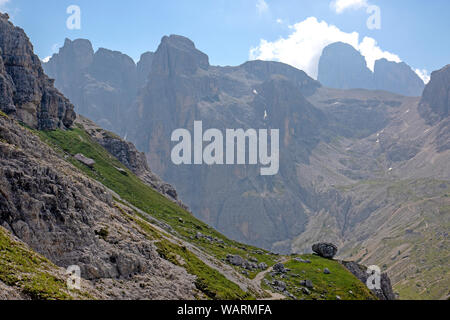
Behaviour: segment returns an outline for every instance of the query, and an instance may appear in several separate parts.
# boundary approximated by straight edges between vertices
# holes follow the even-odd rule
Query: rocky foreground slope
[[[250,299],[254,298],[275,299],[383,299],[393,297],[391,286],[383,287],[386,292],[371,291],[339,261],[312,255],[306,269],[301,262],[306,256],[282,256],[230,240],[194,217],[179,201],[175,190],[152,173],[145,159],[133,145],[102,129],[89,120],[81,117],[76,120],[72,105],[52,86],[52,82],[44,75],[30,44],[23,31],[8,22],[8,16],[1,14],[0,19],[0,47],[3,64],[0,73],[3,91],[0,104],[0,299]],[[75,290],[68,287],[66,269],[70,266],[78,266],[81,270],[81,286]],[[19,50],[10,46],[13,42],[21,45]],[[292,269],[283,267],[285,262],[293,265]],[[277,277],[287,281],[284,285]]]

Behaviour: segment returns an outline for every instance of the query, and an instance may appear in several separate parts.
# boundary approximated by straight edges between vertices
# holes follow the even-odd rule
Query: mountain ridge
[[[421,96],[425,86],[423,80],[404,62],[397,63],[383,58],[375,61],[374,69],[373,73],[368,67],[365,57],[351,45],[340,42],[336,42],[331,44],[324,48],[319,62],[318,80],[327,87],[341,89],[353,89],[360,88],[372,90],[381,90],[388,91],[407,96]]]

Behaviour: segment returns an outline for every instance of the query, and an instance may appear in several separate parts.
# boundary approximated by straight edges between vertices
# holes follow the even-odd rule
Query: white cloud
[[[49,56],[47,57],[43,59],[42,58],[42,62],[46,63],[49,62],[50,58],[51,60],[51,56]]]
[[[431,78],[429,72],[425,69],[414,69],[415,73],[423,80],[425,84],[428,84]]]
[[[275,21],[279,24],[283,24],[285,22],[281,19],[279,18]]]
[[[271,60],[278,61],[289,64],[308,73],[312,78],[317,78],[318,70],[318,65],[323,49],[330,44],[336,42],[343,42],[351,45],[365,56],[369,68],[373,71],[375,61],[382,58],[385,58],[390,61],[401,62],[400,58],[396,55],[381,49],[373,38],[365,37],[361,43],[359,40],[359,33],[356,32],[348,33],[342,31],[334,25],[330,25],[324,21],[319,22],[316,17],[311,17],[290,27],[294,31],[286,38],[281,38],[272,42],[262,39],[259,46],[250,50],[250,60]]]
[[[370,5],[369,4],[367,0],[333,0],[330,5],[332,9],[336,11],[337,14],[340,14],[347,10],[357,10],[362,8],[366,8]]]
[[[368,37],[364,37],[363,41],[356,47],[365,58],[367,63],[368,68],[374,72],[374,67],[376,60],[384,58],[389,61],[393,61],[398,63],[402,61],[396,54],[391,53],[387,51],[383,51],[378,45],[376,40],[372,38]]]
[[[260,14],[262,14],[268,11],[269,10],[269,6],[265,0],[258,0],[256,6],[257,9]]]
[[[11,1],[9,0],[0,0],[0,9],[4,9],[5,5]]]

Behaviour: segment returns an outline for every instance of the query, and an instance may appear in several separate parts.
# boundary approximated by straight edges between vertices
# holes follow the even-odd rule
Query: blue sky
[[[313,0],[171,0],[162,1],[146,0],[0,0],[1,10],[9,12],[14,23],[26,31],[34,45],[36,53],[42,58],[52,55],[65,39],[86,38],[92,41],[95,48],[103,47],[124,52],[137,61],[143,51],[155,51],[163,35],[180,34],[191,38],[198,48],[209,55],[211,63],[217,65],[238,65],[252,57],[286,62],[303,69],[313,76],[317,58],[323,46],[334,39],[338,40],[347,39],[367,57],[369,66],[372,60],[384,56],[392,60],[405,61],[414,69],[436,70],[450,63],[450,44],[448,33],[450,29],[450,0]],[[69,5],[78,5],[81,10],[81,30],[69,30],[66,26],[66,21],[69,16],[66,12]],[[381,19],[380,29],[368,29],[367,22],[369,15],[366,10],[371,4],[380,7]]]

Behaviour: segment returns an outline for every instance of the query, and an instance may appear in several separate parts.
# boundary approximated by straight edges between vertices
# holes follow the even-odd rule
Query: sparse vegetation
[[[18,289],[19,291],[32,299],[39,300],[69,300],[74,298],[67,291],[66,283],[64,279],[53,275],[57,268],[51,262],[30,250],[24,245],[13,240],[8,232],[0,226],[0,280],[7,285]]]
[[[311,300],[336,300],[338,295],[343,300],[376,300],[377,298],[370,292],[366,286],[353,275],[342,265],[338,261],[325,259],[315,255],[304,255],[295,257],[311,261],[311,263],[303,263],[292,259],[284,265],[290,271],[284,276],[277,275],[273,278],[269,273],[265,279],[271,283],[273,280],[283,281],[286,285],[286,289],[298,299]],[[309,295],[304,290],[305,286],[301,284],[301,280],[310,280],[315,287],[308,289]],[[325,267],[329,270],[331,274],[324,274]]]

